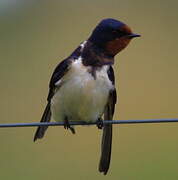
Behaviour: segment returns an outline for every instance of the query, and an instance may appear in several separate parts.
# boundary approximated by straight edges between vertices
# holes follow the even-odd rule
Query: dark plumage
[[[104,19],[96,26],[88,40],[84,42],[67,58],[58,64],[53,73],[49,85],[49,93],[47,99],[47,105],[42,117],[41,122],[49,122],[52,118],[57,121],[65,121],[65,128],[70,129],[74,134],[75,132],[74,127],[70,127],[70,121],[80,120],[89,121],[101,121],[102,117],[106,120],[112,120],[114,114],[115,106],[117,99],[117,95],[115,87],[115,81],[114,72],[112,66],[114,63],[114,56],[127,46],[132,38],[140,36],[136,34],[133,34],[130,28],[126,24],[114,19]],[[112,142],[112,125],[104,125],[101,149],[101,156],[99,166],[99,171],[105,174],[107,174],[110,165]],[[38,127],[34,137],[34,141],[43,137],[47,128],[48,127]]]

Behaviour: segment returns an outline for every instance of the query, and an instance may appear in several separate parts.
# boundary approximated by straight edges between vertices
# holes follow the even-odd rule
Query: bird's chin
[[[125,48],[126,48],[129,43],[131,39],[129,38],[124,37],[122,38],[118,38],[114,40],[110,41],[106,44],[106,48],[105,48],[107,52],[113,56],[114,56],[124,49]]]

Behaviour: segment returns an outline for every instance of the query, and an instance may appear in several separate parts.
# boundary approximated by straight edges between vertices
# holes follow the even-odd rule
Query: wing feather
[[[101,147],[101,156],[99,166],[99,171],[104,173],[104,175],[106,175],[108,171],[110,164],[111,157],[112,141],[112,124],[106,124],[108,125],[104,125],[103,132]],[[115,109],[115,105],[117,100],[117,97],[116,90],[114,89],[110,91],[107,104],[105,108],[104,116],[104,120],[112,120],[113,118],[114,113]],[[113,85],[115,84],[114,73],[112,66],[111,65],[108,71],[108,76],[111,81],[112,81]]]
[[[49,85],[49,93],[47,99],[48,102],[44,112],[43,114],[40,122],[49,122],[51,119],[51,111],[50,107],[51,99],[53,96],[55,92],[56,87],[60,86],[59,85],[59,83],[63,76],[67,73],[70,68],[70,65],[72,61],[73,60],[69,58],[64,60],[60,63],[58,65],[55,69],[52,75]],[[49,126],[39,126],[36,131],[36,132],[34,136],[34,140],[35,142],[38,138],[39,139],[43,138],[48,127]]]

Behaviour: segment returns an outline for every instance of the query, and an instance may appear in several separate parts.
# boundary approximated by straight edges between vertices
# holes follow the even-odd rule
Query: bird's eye
[[[128,33],[119,29],[115,30],[112,30],[112,33],[114,37],[120,37],[128,35]]]
[[[118,32],[115,30],[112,31],[113,34],[117,34]]]
[[[121,36],[125,34],[126,33],[120,30],[113,30],[112,33],[116,35],[121,35]]]

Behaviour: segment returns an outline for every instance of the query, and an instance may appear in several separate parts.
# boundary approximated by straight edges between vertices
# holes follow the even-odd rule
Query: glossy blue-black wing
[[[99,166],[99,171],[104,173],[104,175],[106,175],[108,171],[110,164],[111,155],[112,143],[112,124],[106,124],[108,125],[104,125],[103,130],[102,140],[101,147],[101,156]],[[104,113],[104,120],[112,120],[113,118],[114,113],[115,109],[115,106],[117,99],[116,89],[114,87],[114,89],[110,91],[107,104]],[[115,85],[115,79],[114,72],[112,67],[111,65],[108,71],[108,76],[110,80],[111,80],[113,85]]]
[[[55,92],[56,87],[58,86],[60,81],[67,71],[69,70],[72,60],[68,58],[68,59],[63,60],[62,62],[58,64],[53,73],[49,84],[49,93],[47,99],[48,102],[44,112],[43,114],[40,122],[49,122],[51,119],[51,111],[50,107],[51,103],[51,99],[53,96]],[[35,141],[44,137],[45,131],[47,130],[48,126],[39,126],[36,131],[35,135],[34,136],[34,141]]]
[[[72,59],[68,59],[70,58],[63,60],[62,62],[58,64],[53,73],[49,84],[49,93],[47,99],[49,102],[53,96],[55,92],[56,87],[59,85],[62,78],[70,68],[70,65],[72,61]]]

